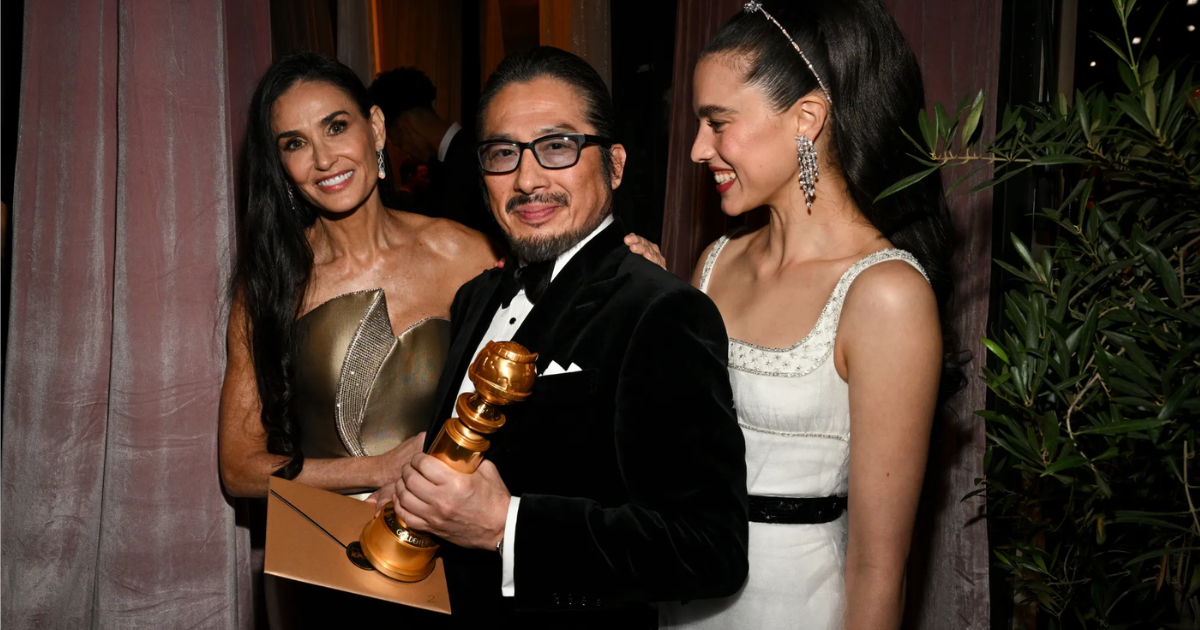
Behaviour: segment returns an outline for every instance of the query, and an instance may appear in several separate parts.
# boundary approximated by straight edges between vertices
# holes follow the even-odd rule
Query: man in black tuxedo
[[[519,262],[486,272],[460,288],[451,308],[452,343],[439,384],[437,416],[427,432],[427,449],[462,391],[474,391],[464,373],[480,348],[489,340],[514,340],[539,354],[536,387],[527,401],[504,408],[508,418],[476,474],[465,475],[422,453],[405,466],[395,488],[399,515],[411,526],[442,537],[453,612],[451,624],[459,627],[654,628],[658,624],[653,602],[727,596],[741,587],[747,572],[747,495],[743,437],[736,421],[726,363],[728,341],[719,312],[706,296],[625,247],[623,227],[611,217],[613,190],[619,185],[626,157],[624,147],[611,140],[614,128],[611,99],[599,75],[582,58],[544,46],[513,55],[500,64],[481,96],[479,160],[492,209]]]
[[[371,99],[384,111],[388,141],[403,154],[427,166],[429,178],[429,197],[426,204],[417,206],[423,213],[456,221],[496,239],[502,239],[501,232],[486,207],[482,195],[474,134],[457,123],[448,122],[436,112],[433,106],[437,92],[431,80],[420,70],[414,67],[401,67],[379,74],[369,88]]]

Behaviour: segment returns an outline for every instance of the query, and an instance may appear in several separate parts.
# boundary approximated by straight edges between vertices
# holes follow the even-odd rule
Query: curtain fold
[[[983,423],[974,412],[985,408],[987,389],[980,375],[987,354],[981,340],[987,333],[992,260],[992,190],[967,196],[965,191],[991,177],[991,168],[983,168],[957,189],[949,198],[958,248],[955,254],[955,293],[952,304],[953,324],[963,348],[971,353],[967,387],[945,406],[935,432],[909,569],[909,605],[906,611],[906,625],[910,628],[984,630],[989,627],[989,560],[984,496],[961,500],[976,487],[975,480],[982,477],[986,440]],[[981,125],[985,144],[995,133],[1000,56],[1001,0],[962,2],[955,0],[884,0],[902,28],[923,69],[927,99],[952,107],[964,96],[984,90],[987,123]],[[944,173],[947,182],[956,180],[970,170],[959,167]]]
[[[371,3],[363,0],[337,0],[337,56],[340,61],[353,69],[365,85],[369,86],[374,77],[374,51],[372,15]]]
[[[2,622],[3,626],[40,625],[56,628],[78,628],[94,626],[93,595],[96,587],[111,354],[112,276],[116,188],[117,52],[118,8],[116,0],[87,3],[47,0],[25,3],[23,73],[13,211],[13,267],[3,419],[2,466]]]
[[[277,58],[294,51],[307,50],[331,56],[336,56],[332,9],[328,0],[256,0],[260,4],[269,5],[270,13],[270,30],[260,36],[270,38],[274,56]]]
[[[985,441],[982,424],[973,414],[985,405],[986,388],[978,376],[985,356],[980,340],[986,332],[990,279],[991,193],[967,196],[960,192],[991,175],[984,169],[950,198],[952,218],[959,242],[952,318],[963,347],[972,353],[969,386],[947,405],[935,430],[910,563],[905,627],[926,630],[980,630],[989,627],[988,550],[983,496],[960,502],[975,487],[975,479],[982,476]],[[671,272],[689,279],[705,246],[738,225],[761,226],[768,220],[761,210],[733,220],[723,214],[708,172],[690,161],[690,150],[699,125],[692,111],[692,74],[701,50],[721,25],[742,8],[739,0],[679,0],[670,125],[666,203],[661,246]],[[999,62],[1000,0],[965,2],[957,0],[885,0],[922,64],[928,99],[954,104],[964,95],[984,88],[987,111],[995,113]],[[993,125],[984,125],[985,139],[994,133]],[[963,173],[948,172],[951,179]]]
[[[669,118],[670,126],[664,219],[661,248],[670,271],[681,278],[689,279],[704,247],[739,223],[730,221],[719,209],[719,200],[705,167],[691,162],[690,155],[692,144],[698,130],[698,122],[692,110],[693,92],[692,87],[693,71],[702,50],[723,23],[741,9],[742,3],[737,0],[679,0],[678,4],[672,91]],[[754,217],[758,225],[762,225],[763,217]]]
[[[271,55],[267,3],[198,3],[179,0],[112,0],[84,3],[44,0],[26,5],[24,68],[14,210],[13,305],[3,421],[3,624],[15,627],[78,628],[252,627],[248,539],[219,483],[216,448],[218,399],[224,356],[225,297],[233,232],[234,170],[249,94]]]
[[[433,105],[438,114],[448,121],[461,122],[462,44],[462,0],[375,0],[375,26],[378,37],[375,53],[377,73],[403,66],[416,66],[429,77],[437,89],[437,97]]]

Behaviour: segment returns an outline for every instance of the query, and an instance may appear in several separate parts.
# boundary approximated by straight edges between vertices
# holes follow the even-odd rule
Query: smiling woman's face
[[[342,213],[354,210],[376,191],[378,179],[377,153],[385,144],[384,118],[378,107],[372,107],[370,118],[364,118],[354,100],[340,88],[324,82],[299,82],[282,94],[272,108],[271,123],[283,167],[300,193],[319,209],[332,213]]]
[[[761,89],[744,82],[744,69],[726,57],[715,55],[703,58],[697,65],[694,74],[694,109],[701,122],[691,152],[692,161],[708,165],[721,198],[721,211],[733,216],[752,210],[786,194],[789,188],[797,190],[796,178],[798,171],[795,136],[805,131],[797,127],[793,112],[776,112]]]

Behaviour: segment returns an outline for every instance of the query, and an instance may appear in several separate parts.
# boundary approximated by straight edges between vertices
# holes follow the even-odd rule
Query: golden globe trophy
[[[428,452],[454,469],[469,474],[477,469],[490,445],[489,435],[501,428],[506,421],[501,406],[525,400],[530,394],[536,377],[536,355],[515,342],[489,341],[468,369],[468,375],[477,392],[460,394],[456,402],[456,415],[445,422]],[[422,580],[433,571],[438,545],[432,536],[409,528],[396,512],[393,504],[388,502],[377,517],[367,524],[359,539],[364,554],[374,568],[384,575],[400,581],[411,582]]]

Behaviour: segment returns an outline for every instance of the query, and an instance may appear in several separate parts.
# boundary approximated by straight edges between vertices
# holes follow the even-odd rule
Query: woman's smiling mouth
[[[737,175],[732,171],[715,171],[712,173],[717,184],[717,190],[719,193],[723,193],[730,189],[735,181],[737,180]]]
[[[347,170],[330,177],[320,180],[316,182],[317,187],[324,192],[335,192],[344,189],[348,184],[355,172],[352,170]]]

